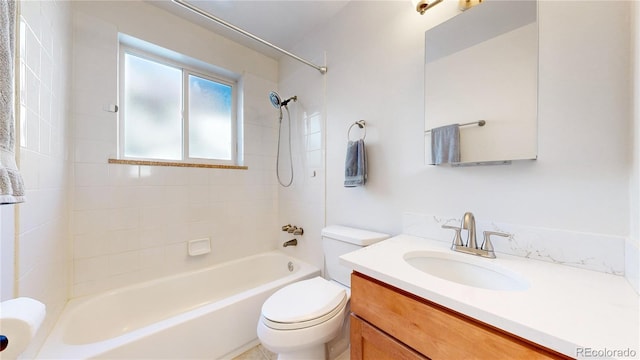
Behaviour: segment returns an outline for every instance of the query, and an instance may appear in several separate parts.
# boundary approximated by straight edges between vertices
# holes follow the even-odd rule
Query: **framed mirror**
[[[432,165],[432,129],[448,125],[459,124],[459,142],[460,160],[450,164],[454,166],[469,165],[504,164],[516,160],[533,159],[537,158],[538,58],[538,36],[537,3],[529,0],[514,1],[488,0],[425,32],[425,162]]]

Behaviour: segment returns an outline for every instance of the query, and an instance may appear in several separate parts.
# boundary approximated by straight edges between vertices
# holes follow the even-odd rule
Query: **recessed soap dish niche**
[[[210,238],[204,238],[202,239],[197,239],[188,241],[188,252],[189,256],[198,256],[210,253],[211,249]]]

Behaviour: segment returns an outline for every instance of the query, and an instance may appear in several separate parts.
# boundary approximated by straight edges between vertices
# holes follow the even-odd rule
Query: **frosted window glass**
[[[129,157],[174,160],[182,160],[182,70],[129,54],[125,54],[124,109],[124,156]]]
[[[226,160],[232,160],[232,141],[233,137],[232,128],[232,86],[216,82],[193,75],[189,75],[189,157]]]

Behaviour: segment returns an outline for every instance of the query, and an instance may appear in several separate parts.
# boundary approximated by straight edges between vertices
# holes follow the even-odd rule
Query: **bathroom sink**
[[[510,291],[521,291],[527,289],[529,285],[527,281],[520,275],[503,267],[493,263],[490,260],[462,254],[451,254],[433,251],[413,251],[405,254],[404,259],[407,263],[418,270],[433,276],[449,281],[469,286],[493,290]],[[463,256],[468,256],[468,258],[463,258]]]

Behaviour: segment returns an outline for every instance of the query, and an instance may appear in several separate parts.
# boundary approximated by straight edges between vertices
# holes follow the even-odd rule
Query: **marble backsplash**
[[[486,221],[476,218],[476,226],[478,246],[483,242],[483,231],[497,231],[510,234],[509,238],[493,236],[491,240],[497,254],[501,253],[539,260],[591,270],[619,275],[625,275],[625,237],[568,231]],[[452,242],[454,235],[453,230],[443,229],[442,225],[460,226],[461,218],[449,218],[432,215],[412,213],[404,213],[403,218],[403,233],[410,235],[448,242]],[[462,238],[466,240],[466,231],[463,229]]]

